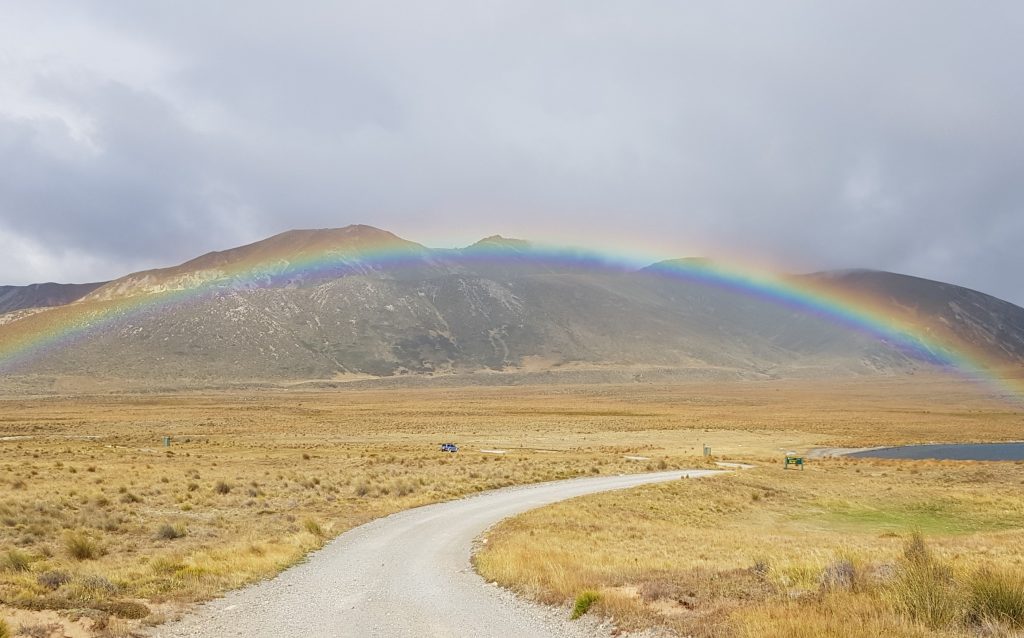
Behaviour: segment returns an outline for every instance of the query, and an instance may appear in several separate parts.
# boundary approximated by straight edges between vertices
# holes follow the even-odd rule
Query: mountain
[[[51,283],[34,284],[23,286],[0,286],[0,314],[23,310],[64,305],[80,299],[106,283],[106,282],[83,284],[61,284]]]
[[[372,262],[363,258],[368,251],[385,251],[427,257],[429,250],[417,244],[402,239],[386,231],[363,225],[355,225],[339,229],[293,230],[247,245],[223,251],[211,252],[177,266],[134,273],[106,284],[88,294],[87,301],[98,301],[195,288],[213,283],[233,281],[251,287],[269,284],[291,274],[294,278],[288,284],[300,284],[308,275],[301,265],[318,259],[333,266],[335,275],[369,274],[375,269]],[[257,277],[238,277],[237,272],[256,266],[260,271]]]
[[[21,353],[20,344],[42,344],[25,357],[7,357],[7,376],[29,379],[81,376],[168,384],[333,379],[347,377],[469,373],[474,372],[615,370],[630,376],[656,370],[663,374],[769,377],[904,373],[927,366],[925,359],[878,337],[756,294],[666,274],[666,264],[631,271],[583,252],[547,252],[531,243],[494,236],[462,249],[434,250],[366,225],[338,229],[291,231],[235,249],[207,254],[178,266],[132,274],[94,288],[76,301],[0,324],[0,353]],[[1002,364],[1018,366],[1024,362],[1024,309],[983,294],[947,284],[875,271],[849,271],[796,276],[793,283],[831,290],[907,322],[939,340],[981,352]],[[63,335],[55,347],[47,335]]]
[[[1017,361],[1024,359],[1024,313],[1020,307],[992,296],[959,286],[900,274],[860,269],[811,274],[805,277],[843,292],[848,296],[884,306],[890,313],[898,314],[912,322],[928,324],[935,331],[941,334],[940,339],[969,344],[973,349],[983,351],[996,360]]]

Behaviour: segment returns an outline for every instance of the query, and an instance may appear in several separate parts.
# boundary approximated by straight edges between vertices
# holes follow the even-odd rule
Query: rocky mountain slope
[[[96,375],[108,378],[200,381],[332,379],[347,375],[443,374],[482,371],[604,369],[655,370],[756,377],[890,373],[918,369],[924,363],[878,338],[755,296],[661,275],[656,270],[631,271],[565,255],[537,255],[528,243],[493,237],[461,250],[433,250],[365,225],[340,229],[287,232],[247,246],[209,254],[176,267],[136,273],[92,289],[78,301],[0,325],[0,347],[77,326],[68,337],[23,357],[9,357],[6,375]],[[1011,366],[1024,362],[1024,309],[977,292],[945,284],[878,271],[806,274],[808,281],[868,299],[876,306],[937,327],[942,337],[980,349]]]
[[[72,284],[45,283],[22,286],[0,286],[0,315],[16,311],[37,308],[59,306],[79,300],[107,282],[100,283]]]

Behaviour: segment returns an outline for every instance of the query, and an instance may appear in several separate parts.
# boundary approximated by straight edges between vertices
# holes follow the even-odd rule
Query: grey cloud
[[[502,2],[340,3],[282,8],[277,2],[232,4],[74,4],[81,27],[151,49],[161,68],[49,57],[31,92],[86,115],[99,152],[92,155],[52,118],[0,117],[0,162],[17,168],[0,178],[0,227],[55,249],[103,256],[112,266],[169,263],[288,228],[370,223],[426,243],[454,244],[493,232],[584,244],[613,237],[626,247],[656,244],[663,253],[723,252],[780,261],[797,270],[857,266],[894,270],[964,284],[1022,304],[1024,260],[1024,129],[1016,122],[1024,107],[1023,7],[1013,2],[803,3],[506,3]],[[19,281],[25,274],[1,261],[0,279]]]

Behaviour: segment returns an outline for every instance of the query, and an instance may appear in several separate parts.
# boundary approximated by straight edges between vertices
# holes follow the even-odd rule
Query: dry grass
[[[704,442],[712,445],[716,455],[757,460],[774,459],[782,449],[887,442],[1005,438],[1022,415],[944,381],[880,384],[853,382],[840,389],[810,382],[566,387],[490,387],[318,392],[280,392],[0,399],[0,610],[64,610],[92,614],[95,635],[130,632],[147,607],[153,623],[181,607],[279,572],[338,533],[393,511],[511,484],[593,475],[694,466]],[[742,504],[775,502],[771,490],[746,486],[732,496],[698,507],[716,517]],[[690,539],[687,549],[707,555],[693,579],[712,579],[717,587],[733,586],[711,578],[726,561],[716,549]],[[664,600],[653,582],[642,592],[603,590],[596,609],[629,608],[635,595]],[[1003,503],[991,500],[968,525],[990,524]],[[579,522],[575,544],[600,547],[589,522]],[[633,534],[657,533],[659,513],[653,510]],[[454,456],[437,452],[437,443],[457,441],[463,450]],[[897,472],[880,466],[860,464],[866,473]],[[865,514],[856,509],[844,512],[846,523]],[[567,599],[573,599],[587,587],[575,585]],[[755,559],[747,557],[733,568],[746,569]],[[164,435],[174,438],[169,449],[160,444]],[[792,525],[823,524],[817,518]],[[477,450],[508,450],[503,456]],[[821,512],[844,511],[824,504]]]
[[[628,628],[666,626],[685,636],[964,636],[1019,629],[1024,619],[1024,493],[1024,465],[1008,463],[951,463],[830,460],[811,463],[806,471],[785,471],[776,465],[743,472],[586,497],[540,509],[506,521],[493,530],[475,563],[485,577],[547,603],[564,604],[588,589],[602,594],[596,608]]]

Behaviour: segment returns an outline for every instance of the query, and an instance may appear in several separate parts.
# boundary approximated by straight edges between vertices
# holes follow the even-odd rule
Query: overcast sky
[[[0,2],[0,284],[107,279],[146,267],[169,264],[292,228],[371,224],[431,246],[454,246],[495,234],[647,253],[654,257],[705,255],[750,260],[798,271],[854,267],[886,269],[964,284],[1024,305],[1024,3],[1014,1],[700,2],[490,1],[393,3],[21,2]]]

